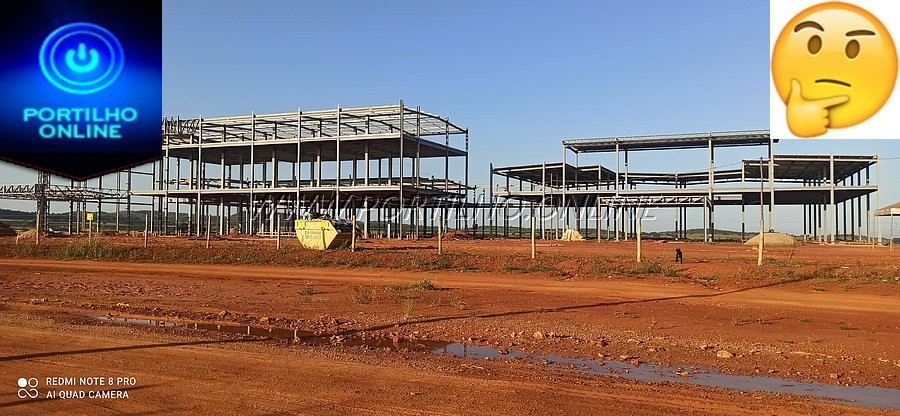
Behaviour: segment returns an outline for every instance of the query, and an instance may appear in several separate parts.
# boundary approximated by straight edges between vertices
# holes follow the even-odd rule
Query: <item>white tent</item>
[[[877,217],[890,216],[890,245],[892,251],[893,245],[894,236],[893,232],[894,228],[894,216],[900,216],[900,202],[898,202],[879,209],[875,210],[874,215]]]
[[[900,216],[900,202],[894,204],[875,210],[874,215],[877,216]]]

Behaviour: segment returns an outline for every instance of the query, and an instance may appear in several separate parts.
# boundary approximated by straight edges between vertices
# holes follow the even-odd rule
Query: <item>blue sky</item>
[[[473,182],[486,183],[489,162],[497,166],[560,160],[560,140],[567,138],[768,128],[769,45],[768,2],[678,1],[597,1],[575,2],[462,1],[446,2],[410,1],[373,2],[365,1],[185,1],[163,1],[163,114],[190,117],[272,112],[395,103],[399,101],[450,117],[456,123],[469,126],[471,133],[470,174]],[[840,142],[820,140],[778,144],[776,153],[827,153],[874,154],[877,148],[884,157],[900,157],[900,145],[895,141]],[[632,170],[705,170],[704,152],[647,152],[633,156]],[[900,200],[896,179],[900,174],[900,161],[885,161],[882,171],[882,205]],[[720,166],[763,155],[764,147],[722,152],[717,161]],[[13,183],[33,182],[33,172],[0,163],[0,176]],[[741,215],[725,210],[716,226],[739,230]],[[611,155],[582,157],[583,162],[615,165]],[[668,219],[659,228],[672,228]],[[800,232],[796,226],[785,231]]]

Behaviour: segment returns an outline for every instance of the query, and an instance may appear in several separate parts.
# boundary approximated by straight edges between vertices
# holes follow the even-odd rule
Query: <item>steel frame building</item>
[[[802,206],[803,235],[823,240],[874,238],[870,229],[871,195],[878,192],[878,155],[773,155],[774,143],[767,130],[563,140],[562,162],[490,168],[490,182],[485,185],[469,184],[468,130],[443,117],[402,105],[394,105],[196,119],[167,118],[162,121],[162,160],[97,178],[91,187],[87,181],[51,184],[49,174],[39,173],[36,185],[0,185],[0,199],[37,200],[39,229],[47,231],[50,202],[69,202],[68,232],[84,230],[84,213],[95,212],[96,225],[109,232],[109,216],[103,214],[104,204],[115,206],[115,231],[119,231],[122,207],[128,231],[133,230],[132,208],[145,209],[150,233],[201,235],[209,218],[215,219],[209,230],[222,235],[231,231],[264,236],[292,230],[289,221],[312,210],[344,219],[356,214],[366,235],[403,238],[433,235],[437,218],[443,218],[447,228],[466,229],[486,235],[510,236],[510,222],[518,217],[520,237],[528,214],[538,217],[541,238],[547,238],[570,226],[589,233],[592,224],[598,240],[605,220],[606,239],[631,238],[640,210],[653,207],[678,209],[674,226],[677,237],[686,238],[688,209],[701,208],[706,240],[714,240],[716,206],[741,206],[741,234],[746,233],[746,207],[768,205],[768,229],[775,229],[774,205]],[[633,152],[708,148],[707,170],[689,172],[633,172],[628,167]],[[740,146],[768,147],[764,158],[740,161],[738,169],[715,168],[716,148]],[[581,154],[612,154],[616,160],[609,166],[579,164]],[[423,177],[422,162],[443,175]],[[452,176],[451,161],[462,161],[463,173]],[[569,163],[569,152],[574,153],[574,165]],[[506,182],[494,184],[496,175]],[[877,171],[873,185],[871,167]],[[87,210],[95,202],[98,211]]]
[[[97,204],[96,219],[98,225],[103,222],[103,204],[114,205],[115,232],[123,231],[121,227],[120,215],[124,209],[126,224],[130,224],[132,209],[149,206],[139,201],[132,201],[130,191],[133,177],[146,174],[129,169],[111,174],[115,179],[115,187],[110,183],[107,175],[107,185],[104,186],[103,177],[97,178],[93,187],[88,181],[66,180],[69,185],[52,184],[50,173],[37,171],[37,181],[33,184],[14,184],[0,185],[0,199],[19,200],[30,200],[36,202],[36,228],[45,233],[53,227],[50,220],[51,203],[68,203],[67,223],[63,225],[69,234],[82,232],[87,225],[84,213],[93,212],[88,210],[88,205]],[[54,230],[61,231],[61,227]]]
[[[547,220],[554,232],[573,226],[581,231],[588,231],[590,221],[587,212],[594,211],[593,220],[597,238],[601,238],[601,221],[606,220],[607,238],[626,239],[633,235],[639,210],[652,207],[678,209],[675,222],[676,237],[687,238],[687,208],[700,207],[703,213],[704,240],[712,241],[715,237],[715,207],[725,205],[741,205],[741,234],[746,233],[746,206],[768,204],[768,229],[775,230],[774,205],[801,205],[803,213],[803,235],[818,239],[834,241],[839,237],[850,240],[862,238],[865,217],[865,235],[871,240],[870,224],[871,194],[878,191],[878,183],[872,184],[870,167],[878,168],[878,156],[820,155],[773,155],[774,142],[767,130],[712,133],[575,139],[562,141],[563,162],[491,168],[491,184],[495,174],[505,178],[505,186],[491,187],[499,203],[506,206],[527,203],[532,211],[539,210],[541,237],[547,238]],[[677,173],[633,172],[629,170],[629,154],[638,151],[693,149],[708,148],[707,170]],[[768,146],[767,157],[741,161],[739,169],[715,169],[715,148],[737,146]],[[578,156],[584,153],[614,153],[615,171],[600,165],[580,166]],[[843,212],[843,233],[839,233],[838,209]],[[505,228],[509,227],[508,209],[502,218]],[[568,152],[574,153],[575,165],[568,164]],[[548,208],[556,214],[548,217]]]
[[[211,229],[223,235],[233,228],[239,233],[265,235],[294,229],[286,221],[310,211],[326,213],[336,218],[347,218],[359,212],[363,233],[398,237],[419,236],[438,211],[447,219],[447,209],[461,209],[466,202],[468,183],[468,129],[453,123],[448,118],[400,104],[392,105],[267,114],[253,114],[229,117],[184,119],[167,117],[162,124],[163,158],[152,166],[153,189],[131,191],[134,195],[153,198],[154,232],[171,235],[188,228],[190,233],[200,234],[205,227],[203,218],[214,215],[218,222]],[[441,161],[443,173],[439,178],[421,176],[422,162]],[[464,159],[464,178],[451,179],[450,160]],[[182,209],[188,213],[189,224],[178,224]],[[462,146],[453,147],[450,142],[461,142]]]

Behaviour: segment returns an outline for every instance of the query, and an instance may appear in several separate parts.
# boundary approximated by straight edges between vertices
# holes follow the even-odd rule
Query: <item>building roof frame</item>
[[[255,114],[222,117],[181,119],[176,117],[164,118],[162,129],[164,144],[173,144],[194,143],[202,132],[204,142],[228,141],[227,130],[256,131],[256,135],[263,134],[263,140],[272,140],[267,137],[294,139],[298,137],[298,124],[300,128],[299,138],[337,138],[339,124],[341,128],[341,137],[373,134],[403,132],[421,137],[466,134],[468,129],[453,123],[446,117],[399,105],[387,105],[383,106],[357,107],[306,111],[300,110],[287,113]],[[345,134],[344,128],[351,130],[353,134]],[[278,135],[281,131],[289,132],[282,137]],[[222,138],[223,130],[226,136]]]
[[[734,131],[699,133],[631,136],[621,136],[575,139],[567,139],[562,141],[563,147],[576,153],[612,152],[618,150],[667,150],[701,148],[706,148],[711,141],[714,147],[754,146],[767,145],[778,140],[772,139],[768,130],[745,130],[741,131]]]

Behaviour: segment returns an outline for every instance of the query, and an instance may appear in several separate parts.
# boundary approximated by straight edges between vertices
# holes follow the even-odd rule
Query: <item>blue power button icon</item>
[[[118,78],[124,66],[124,52],[120,43],[114,35],[104,28],[91,23],[78,22],[61,26],[50,34],[44,41],[40,50],[39,61],[42,72],[49,82],[58,88],[69,93],[83,95],[95,93],[108,87]]]

